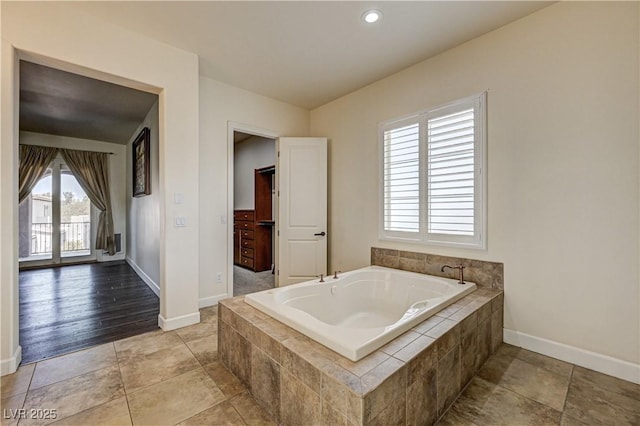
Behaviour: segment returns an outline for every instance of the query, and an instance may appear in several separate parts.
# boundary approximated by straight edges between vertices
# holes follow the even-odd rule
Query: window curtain
[[[22,203],[29,195],[35,186],[45,173],[49,165],[53,160],[58,152],[58,148],[29,145],[20,145],[19,182],[19,203]]]
[[[67,165],[90,200],[100,211],[97,229],[96,244],[95,248],[105,250],[111,255],[115,254],[114,229],[110,194],[108,162],[108,153],[80,151],[76,150],[59,149]]]

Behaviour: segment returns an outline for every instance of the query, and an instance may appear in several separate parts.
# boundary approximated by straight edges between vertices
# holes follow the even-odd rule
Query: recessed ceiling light
[[[368,10],[363,13],[362,18],[363,21],[368,24],[371,24],[376,22],[379,21],[382,16],[382,13],[378,10]]]

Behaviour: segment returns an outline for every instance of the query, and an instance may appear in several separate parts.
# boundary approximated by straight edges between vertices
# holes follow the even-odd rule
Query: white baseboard
[[[215,305],[221,300],[225,299],[229,297],[226,293],[219,295],[201,298],[199,300],[199,307],[200,309]]]
[[[4,376],[16,372],[20,363],[21,363],[22,349],[19,344],[12,357],[0,361],[0,376]]]
[[[136,273],[159,298],[160,296],[160,290],[159,285],[152,280],[129,256],[127,256],[126,261]]]
[[[504,342],[519,347],[577,365],[615,377],[638,384],[640,384],[640,364],[636,364],[608,356],[542,338],[511,330],[505,329],[503,331]]]
[[[158,320],[158,325],[162,330],[167,331],[176,329],[199,323],[200,321],[200,315],[199,311],[193,313],[177,317],[166,319],[159,313]]]

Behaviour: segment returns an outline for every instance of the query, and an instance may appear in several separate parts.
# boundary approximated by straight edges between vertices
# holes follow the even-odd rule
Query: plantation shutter
[[[474,108],[466,108],[459,111],[438,116],[430,117],[427,121],[426,139],[427,147],[427,233],[432,234],[443,234],[463,236],[475,236],[475,191],[476,187],[475,176],[475,135]]]
[[[380,124],[379,131],[380,168],[381,172],[379,183],[380,205],[379,238],[384,239],[415,242],[424,244],[479,249],[486,249],[486,91],[430,109]]]
[[[420,232],[420,178],[419,174],[420,168],[420,131],[418,121],[386,129],[383,132],[383,190],[384,208],[383,212],[384,230],[386,231],[416,234]]]

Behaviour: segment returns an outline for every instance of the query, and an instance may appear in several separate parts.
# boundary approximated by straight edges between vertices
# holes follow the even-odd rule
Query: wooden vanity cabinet
[[[234,210],[234,263],[257,272],[270,270],[273,263],[272,243],[274,222],[272,212],[272,197],[274,166],[271,166],[255,170],[255,195],[254,202],[255,210]]]
[[[254,256],[253,252],[254,246],[254,238],[255,214],[253,210],[234,210],[234,263],[248,268],[254,270]]]

